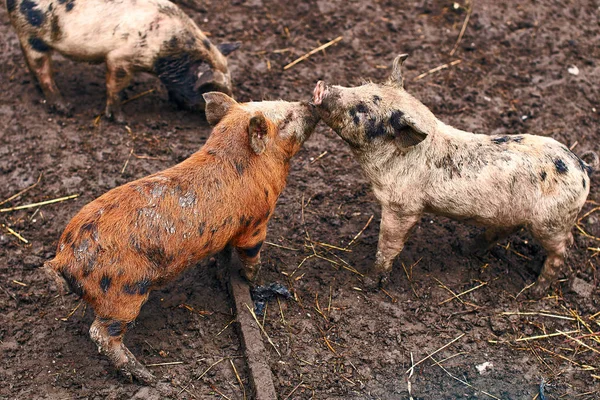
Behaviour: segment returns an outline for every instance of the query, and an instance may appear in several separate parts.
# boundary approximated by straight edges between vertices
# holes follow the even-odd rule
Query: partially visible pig
[[[29,68],[37,79],[51,108],[59,112],[69,114],[72,108],[63,98],[56,85],[52,75],[51,54],[55,51],[73,60],[97,63],[105,62],[107,67],[106,87],[107,91],[106,117],[120,122],[124,120],[121,109],[120,92],[127,87],[134,74],[138,72],[149,72],[158,76],[169,92],[170,98],[183,107],[202,110],[204,106],[202,92],[218,91],[231,95],[232,87],[226,56],[239,47],[239,43],[225,43],[215,47],[190,18],[174,4],[166,0],[5,0],[11,21],[16,31]]]
[[[236,248],[242,261],[244,275],[250,282],[256,278],[260,261],[260,251],[266,236],[267,224],[273,212],[278,197],[285,186],[291,158],[311,134],[319,119],[313,107],[306,103],[280,101],[239,103],[221,92],[204,93],[207,120],[216,127],[201,150],[176,166],[111,190],[82,208],[67,226],[59,241],[56,257],[45,264],[45,268],[61,287],[76,293],[95,309],[96,318],[90,329],[90,336],[103,354],[107,355],[120,371],[145,383],[153,383],[154,377],[129,351],[123,343],[123,335],[136,318],[152,290],[171,280],[187,268],[230,245]]]
[[[376,260],[371,274],[377,281],[367,282],[368,286],[385,283],[395,258],[402,250],[408,234],[424,213],[431,213],[486,226],[487,230],[475,243],[484,251],[502,238],[523,227],[527,228],[546,250],[548,255],[534,289],[535,295],[543,294],[560,271],[567,248],[573,241],[571,230],[588,194],[592,168],[562,144],[550,138],[530,135],[491,136],[466,132],[447,125],[436,118],[427,107],[404,90],[401,65],[408,55],[401,55],[395,59],[391,77],[386,84],[368,83],[359,87],[326,86],[321,80],[315,87],[313,100],[323,120],[348,144],[367,177],[371,181],[375,196],[382,205],[382,216]]]

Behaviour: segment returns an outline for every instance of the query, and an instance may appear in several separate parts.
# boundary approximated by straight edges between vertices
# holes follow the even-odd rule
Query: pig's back
[[[18,6],[15,12],[20,23],[15,24],[17,29],[32,31],[53,49],[72,59],[91,62],[102,62],[110,55],[129,59],[140,68],[150,69],[155,56],[172,37],[181,37],[181,31],[187,30],[196,35],[198,30],[190,19],[174,4],[165,0],[126,0],[118,1],[96,0],[84,0],[57,2],[53,0],[38,0],[37,7],[44,15],[42,24],[38,28],[27,25],[25,17]]]

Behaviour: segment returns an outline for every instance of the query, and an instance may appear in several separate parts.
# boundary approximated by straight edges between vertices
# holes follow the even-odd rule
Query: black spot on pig
[[[540,177],[542,181],[546,181],[545,180],[547,176],[547,175],[546,171],[542,171],[540,174]]]
[[[558,158],[560,159],[554,159],[554,163],[556,171],[560,174],[564,174],[568,172],[568,168],[567,166],[562,159]]]
[[[125,324],[119,321],[116,321],[107,326],[107,330],[108,334],[113,337],[121,336],[124,332]]]
[[[268,189],[265,188],[264,191],[265,195],[265,199],[268,200],[269,198],[269,193]]]
[[[382,121],[378,121],[376,117],[371,117],[366,121],[365,131],[368,137],[372,139],[383,136],[385,135],[386,131],[384,123]]]
[[[252,235],[252,237],[255,237],[259,235],[260,234],[260,230],[256,230]]]
[[[237,172],[240,176],[243,175],[244,171],[246,166],[241,162],[235,162],[235,167],[237,171]]]
[[[395,131],[397,132],[401,130],[407,126],[403,123],[402,117],[405,115],[404,114],[401,110],[395,110],[391,112],[390,120],[390,124]]]
[[[62,31],[60,27],[58,17],[57,15],[53,15],[51,21],[51,38],[53,42],[55,42],[61,39],[62,35]]]
[[[80,297],[84,297],[85,291],[82,285],[81,284],[72,274],[67,271],[61,271],[61,275],[65,280],[70,290],[74,293]]]
[[[359,113],[367,114],[369,111],[368,107],[363,102],[359,102],[356,106],[356,111]]]
[[[242,251],[245,256],[251,258],[251,257],[255,257],[259,252],[263,244],[263,242],[259,242],[258,244],[250,248],[243,248]]]
[[[360,118],[357,114],[357,112],[356,108],[352,107],[351,109],[350,107],[349,113],[352,118],[355,125],[358,125],[360,122]]]
[[[513,142],[517,143],[521,143],[523,139],[523,137],[521,136],[513,136],[512,139]]]
[[[148,292],[151,285],[151,281],[147,278],[145,278],[133,284],[126,284],[123,286],[123,290],[126,294],[135,295],[144,295]]]
[[[204,233],[206,226],[206,222],[205,224],[204,222],[199,225],[198,230],[199,236],[202,236]]]
[[[75,2],[74,0],[69,0],[67,3],[66,7],[66,11],[68,12],[70,11],[74,8]]]
[[[7,10],[9,13],[13,12],[16,6],[16,1],[14,0],[7,0],[6,2]]]
[[[149,248],[145,251],[145,255],[147,259],[157,267],[161,268],[165,268],[169,266],[173,261],[173,257],[166,254],[163,247],[159,246],[154,246]]]
[[[99,237],[98,236],[98,228],[96,222],[92,221],[90,221],[82,225],[81,230],[82,233],[86,233],[90,235],[95,241],[98,241]]]
[[[580,169],[585,172],[589,175],[588,176],[593,172],[593,168],[589,165],[585,163],[582,159],[576,156]]]
[[[107,293],[111,285],[111,283],[112,279],[109,277],[105,275],[101,278],[100,282],[100,286],[103,292],[106,293]]]
[[[379,105],[379,104],[381,101],[381,97],[377,95],[374,95],[372,99],[372,100],[375,105]]]
[[[31,0],[23,0],[20,5],[20,11],[26,18],[29,24],[36,27],[41,26],[44,21],[44,15],[41,10],[37,9],[38,4]]]
[[[586,186],[585,178],[582,178],[582,185],[585,190]]]
[[[204,46],[207,50],[210,50],[211,46],[211,43],[209,39],[207,38],[206,38],[202,40],[202,42]]]
[[[130,247],[139,252],[141,249],[141,244],[139,239],[135,234],[131,234],[129,240]]]
[[[64,241],[64,243],[68,245],[72,243],[73,237],[73,235],[71,231],[67,231],[65,234]]]
[[[242,216],[239,220],[240,224],[240,226],[247,227],[251,224],[253,218],[251,217]]]
[[[224,221],[222,225],[222,226],[226,226],[231,224],[233,220],[233,217],[232,216],[228,216]]]
[[[501,144],[509,142],[509,137],[505,136],[501,137],[494,138],[493,137],[492,142],[496,144]]]

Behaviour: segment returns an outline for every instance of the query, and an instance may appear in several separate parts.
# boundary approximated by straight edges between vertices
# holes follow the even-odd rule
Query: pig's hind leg
[[[106,82],[107,92],[107,99],[105,115],[108,119],[113,120],[118,123],[125,123],[124,116],[122,110],[121,93],[129,84],[133,76],[126,62],[109,55],[106,62],[107,68]]]
[[[242,273],[249,282],[254,283],[257,279],[261,264],[260,263],[260,252],[266,237],[266,226],[258,228],[250,237],[247,237],[237,241],[234,245],[237,251],[243,266]]]
[[[123,338],[128,326],[128,323],[116,320],[97,317],[90,328],[90,337],[98,347],[99,352],[108,357],[115,366],[124,375],[131,380],[133,377],[145,384],[154,384],[156,379],[135,357],[123,343]]]
[[[392,267],[394,259],[399,255],[411,230],[420,218],[420,215],[399,215],[394,211],[388,207],[382,207],[382,218],[380,228],[378,245],[375,263],[368,277],[365,277],[364,285],[369,289],[373,290],[387,283]]]
[[[533,236],[537,239],[547,252],[547,256],[535,285],[531,290],[533,296],[539,298],[545,296],[550,286],[557,278],[563,268],[568,247],[573,244],[573,236],[569,228],[558,232],[533,231]]]
[[[32,74],[36,77],[38,84],[44,95],[50,110],[66,115],[70,115],[72,111],[71,105],[64,100],[57,86],[53,77],[51,54],[51,49],[45,43],[38,39],[38,41],[32,40],[21,45],[26,61],[28,67]]]

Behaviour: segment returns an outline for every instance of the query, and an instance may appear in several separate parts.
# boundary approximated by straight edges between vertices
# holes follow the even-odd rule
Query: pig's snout
[[[313,91],[313,104],[317,105],[318,106],[322,104],[327,90],[325,83],[322,81],[318,81]]]

